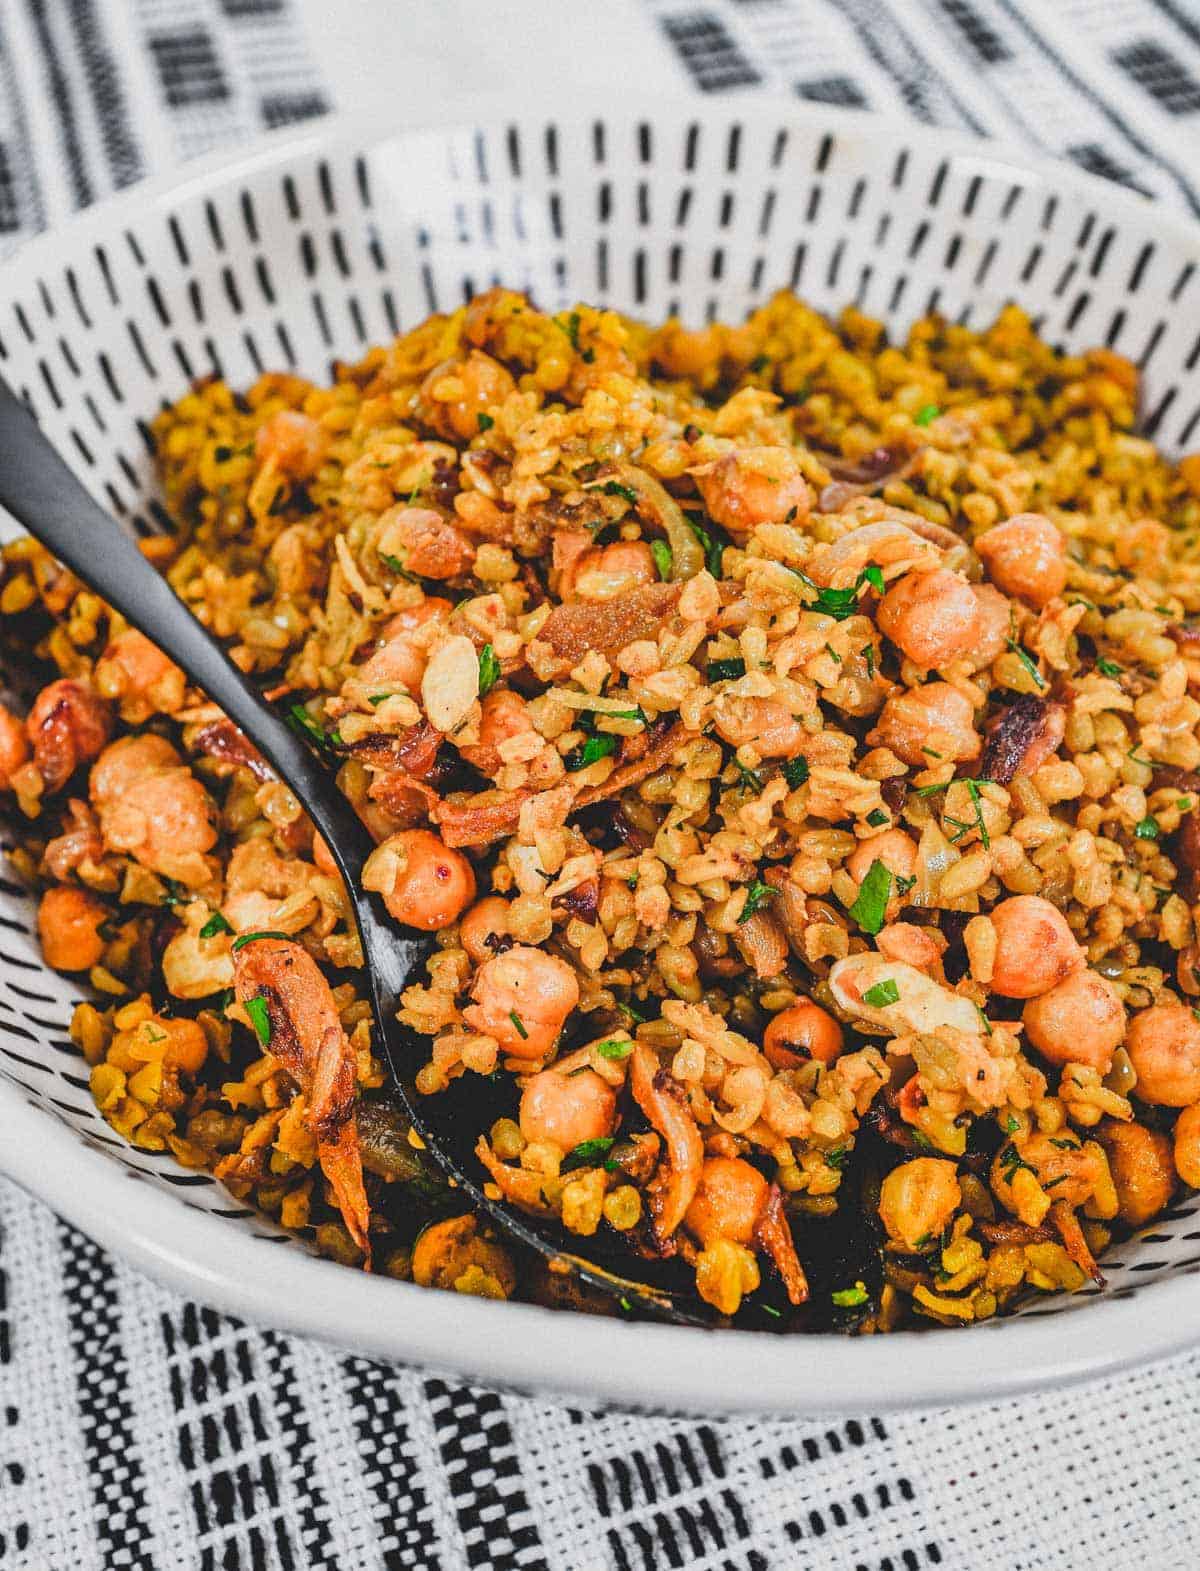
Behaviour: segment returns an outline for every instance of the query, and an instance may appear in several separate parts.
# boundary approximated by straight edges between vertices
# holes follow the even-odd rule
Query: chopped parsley
[[[648,1017],[640,1012],[631,1005],[627,1003],[618,1002],[616,1007],[634,1022],[638,1024],[647,1022]]]
[[[223,933],[229,933],[233,931],[231,924],[226,920],[220,911],[214,911],[200,930],[199,936],[204,939],[208,939]]]
[[[1135,825],[1134,833],[1136,838],[1143,840],[1157,840],[1161,832],[1158,822],[1152,815],[1148,815]]]
[[[710,682],[737,679],[745,675],[746,669],[744,660],[739,657],[709,661],[707,665],[707,677]]]
[[[809,766],[807,758],[802,755],[786,761],[782,764],[782,772],[787,783],[794,789],[805,783],[809,778]]]
[[[610,480],[605,483],[602,488],[605,495],[621,498],[631,505],[635,505],[638,500],[637,492],[631,487],[614,480]]]
[[[981,1006],[976,1003],[974,1006],[978,1015],[981,1025],[985,1034],[990,1036],[993,1032],[993,1028]]]
[[[673,554],[669,545],[664,540],[656,539],[651,542],[650,550],[660,577],[664,582],[670,578],[673,562]]]
[[[914,886],[916,882],[916,874],[906,877],[899,875],[895,875],[895,884],[897,892],[900,896],[906,895]]]
[[[611,734],[601,734],[588,737],[582,746],[566,758],[565,763],[568,771],[580,771],[602,758],[612,754],[617,750],[619,738]]]
[[[759,374],[769,366],[770,360],[769,356],[765,354],[759,354],[749,362],[748,369],[751,373]]]
[[[380,693],[370,696],[368,700],[372,707],[378,708],[390,698],[397,695],[386,693]]]
[[[892,874],[882,861],[875,859],[862,882],[855,900],[849,908],[849,914],[866,933],[875,934],[881,929],[892,886]]]
[[[1017,1172],[1022,1169],[1028,1171],[1036,1177],[1036,1172],[1033,1167],[1022,1159],[1015,1145],[1010,1142],[1000,1150],[999,1159],[1004,1179],[1011,1185]]]
[[[1005,1118],[1004,1128],[1007,1133],[1011,1134],[1017,1132],[1020,1127],[1019,1121],[1014,1115],[1010,1114]]]
[[[875,674],[875,650],[873,645],[869,644],[861,651],[864,658],[869,678],[874,680]]]
[[[777,1308],[771,1305],[764,1303],[759,1306],[763,1312],[775,1318],[782,1318],[782,1312]]]
[[[881,568],[875,564],[869,564],[859,574],[853,586],[845,589],[823,588],[802,572],[797,574],[805,585],[816,592],[817,599],[809,605],[807,609],[829,616],[836,621],[844,620],[857,613],[859,596],[864,587],[869,586],[882,594],[884,587],[884,580]]]
[[[894,979],[886,978],[866,990],[863,994],[863,1002],[872,1007],[879,1008],[898,1002],[900,996],[898,987]]]
[[[1073,1150],[1077,1150],[1081,1149],[1080,1143],[1076,1140],[1064,1138],[1052,1138],[1049,1143],[1058,1149]]]
[[[750,789],[761,793],[764,787],[764,783],[761,777],[756,771],[746,768],[735,757],[733,764],[738,777],[731,788]]]
[[[239,951],[250,943],[258,940],[271,938],[288,940],[291,935],[281,931],[269,930],[259,930],[243,934],[235,938],[231,947],[234,952]]]
[[[629,1056],[632,1051],[632,1042],[620,1039],[608,1039],[596,1045],[595,1051],[604,1059],[617,1061],[622,1060]]]
[[[414,575],[407,570],[400,558],[392,554],[380,552],[380,558],[391,571],[401,577],[413,582],[417,581]]]
[[[261,1046],[267,1047],[271,1040],[272,1030],[266,1000],[260,995],[247,999],[244,1006]]]
[[[866,821],[869,826],[876,827],[881,827],[889,822],[889,814],[882,808],[877,808],[867,815]]]
[[[721,577],[724,542],[714,535],[709,533],[699,522],[689,517],[687,520],[688,524],[705,554],[706,568],[715,579]]]
[[[842,1145],[830,1149],[824,1155],[824,1159],[827,1166],[836,1171],[841,1171],[849,1157],[851,1148],[848,1146]]]
[[[579,345],[579,332],[581,320],[580,311],[571,311],[565,324],[556,317],[552,319],[568,337],[573,349],[578,351]]]
[[[529,1034],[521,1018],[515,1010],[510,1010],[509,1017],[521,1038],[527,1040]]]
[[[856,588],[866,583],[878,593],[883,594],[885,586],[882,568],[876,564],[870,563],[862,570]]]
[[[1103,675],[1107,677],[1118,677],[1122,672],[1122,666],[1103,658],[1098,658],[1096,664],[1096,669]]]
[[[493,646],[490,642],[485,644],[478,657],[479,674],[478,681],[478,692],[480,698],[484,697],[492,688],[500,677],[501,671],[500,661],[495,654]]]
[[[481,412],[477,414],[477,424],[479,432],[483,433],[493,428],[495,421],[490,415]]]
[[[850,1308],[861,1307],[869,1302],[869,1295],[865,1286],[862,1281],[856,1281],[852,1288],[834,1291],[831,1295],[831,1299],[834,1305],[840,1308]]]
[[[941,413],[939,406],[931,403],[922,407],[914,417],[914,424],[920,427],[928,427]]]
[[[614,1136],[592,1138],[582,1142],[567,1153],[560,1166],[560,1172],[568,1171],[586,1165],[593,1164],[597,1158],[605,1156],[614,1144]]]
[[[749,920],[761,907],[766,900],[776,895],[775,889],[756,879],[748,888],[746,900],[738,919],[739,925]]]
[[[342,739],[337,730],[327,731],[315,720],[303,703],[298,702],[290,706],[287,723],[291,729],[306,737],[320,749],[324,751],[341,744]]]

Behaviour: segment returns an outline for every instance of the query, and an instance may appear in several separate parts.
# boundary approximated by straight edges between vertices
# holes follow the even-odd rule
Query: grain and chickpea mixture
[[[269,374],[243,395],[206,380],[154,422],[158,462],[179,535],[145,545],[178,592],[322,751],[378,843],[363,877],[399,923],[437,934],[426,970],[404,994],[401,1020],[428,1041],[417,1089],[435,1098],[458,1076],[490,1076],[509,1113],[479,1132],[477,1155],[497,1193],[587,1240],[603,1229],[641,1256],[677,1256],[720,1314],[761,1305],[782,1327],[878,1329],[986,1319],[1029,1292],[1085,1286],[1115,1230],[1141,1227],[1200,1176],[1200,505],[1200,455],[1172,466],[1135,432],[1139,376],[1113,352],[1057,355],[1013,306],[982,334],[927,317],[898,345],[853,309],[831,322],[783,294],[738,326],[650,328],[585,306],[552,317],[497,289],[336,371],[332,387]],[[561,1301],[568,1290],[467,1213],[409,1137],[373,1048],[356,936],[336,867],[288,788],[178,669],[28,539],[5,548],[0,629],[11,650],[37,649],[49,684],[0,719],[0,771],[20,827],[13,862],[38,887],[45,961],[91,983],[72,1025],[102,1114],[133,1145],[204,1169],[334,1257],[458,1291]]]

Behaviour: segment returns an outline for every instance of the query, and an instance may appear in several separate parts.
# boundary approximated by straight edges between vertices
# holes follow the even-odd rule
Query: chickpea
[[[478,741],[458,745],[461,756],[484,774],[494,778],[503,766],[503,760],[499,752],[500,745],[521,736],[534,736],[535,729],[526,700],[510,689],[495,688],[482,699]]]
[[[34,759],[47,790],[53,792],[61,788],[80,765],[98,756],[107,741],[113,725],[108,705],[89,687],[74,679],[60,679],[51,683],[37,695],[26,721],[26,732],[33,749]]]
[[[770,1064],[777,1070],[791,1070],[813,1060],[827,1066],[836,1060],[843,1048],[843,1032],[841,1026],[831,1014],[810,1000],[803,1000],[776,1014],[766,1027],[763,1039],[763,1051]]]
[[[317,869],[326,875],[337,878],[341,877],[340,871],[329,847],[323,836],[314,832],[312,848],[312,856],[313,862]]]
[[[440,581],[462,576],[470,571],[475,559],[475,548],[469,537],[431,508],[401,505],[391,510],[382,521],[378,541],[379,553],[399,558],[405,570],[424,578]]]
[[[487,896],[469,909],[461,919],[459,933],[460,941],[470,958],[478,965],[491,958],[496,952],[492,942],[508,935],[508,903],[502,896]]]
[[[1086,1203],[1105,1178],[1103,1153],[1092,1142],[1085,1145],[1070,1130],[1054,1135],[1038,1132],[1017,1148],[1020,1162],[1030,1169],[1052,1203],[1060,1200],[1073,1207]],[[990,1185],[997,1198],[1014,1214],[1019,1210],[1012,1187],[1013,1180],[1022,1168],[1012,1163],[1010,1141],[999,1148],[990,1171]]]
[[[781,523],[789,518],[801,524],[809,515],[813,492],[804,477],[796,451],[789,447],[755,446],[731,452],[696,473],[696,481],[710,518],[736,535],[746,536],[759,524]]]
[[[411,1264],[413,1279],[418,1285],[451,1291],[474,1269],[495,1283],[501,1297],[508,1297],[515,1290],[517,1277],[512,1258],[504,1247],[483,1234],[478,1220],[472,1213],[431,1223],[420,1233],[414,1245]]]
[[[411,694],[418,692],[427,660],[426,652],[414,644],[412,635],[429,621],[446,619],[453,608],[451,602],[439,597],[427,597],[419,606],[405,610],[390,618],[383,628],[383,642],[358,670],[357,675],[362,684],[401,685]]]
[[[169,1040],[163,1054],[164,1066],[189,1075],[196,1075],[206,1062],[209,1045],[207,1035],[196,1020],[186,1017],[167,1019],[156,1018],[156,1027],[165,1032]]]
[[[363,887],[381,894],[390,915],[403,924],[425,931],[437,931],[450,925],[475,900],[476,882],[472,865],[462,852],[446,847],[438,835],[429,829],[408,829],[389,836],[369,857],[363,873]]]
[[[744,1159],[716,1156],[705,1159],[696,1192],[685,1214],[685,1225],[705,1248],[721,1238],[744,1245],[751,1244],[769,1196],[769,1184],[759,1171]]]
[[[11,788],[12,774],[28,761],[30,751],[24,723],[0,704],[0,789],[6,790]]]
[[[910,879],[916,870],[917,846],[909,835],[900,829],[892,828],[859,842],[845,863],[846,870],[860,886],[875,861],[881,861],[896,878]]]
[[[1185,1108],[1180,1114],[1175,1126],[1173,1152],[1175,1166],[1179,1177],[1189,1188],[1200,1188],[1200,1102]]]
[[[943,1232],[961,1203],[961,1191],[954,1163],[944,1159],[921,1157],[901,1163],[882,1182],[879,1204],[879,1214],[890,1240],[909,1252],[916,1251]]]
[[[919,688],[906,690],[889,698],[880,715],[876,727],[867,737],[869,744],[887,747],[907,764],[927,766],[947,760],[957,761],[974,759],[978,756],[982,745],[974,725],[974,711],[969,699],[949,684],[933,681]]]
[[[1097,1128],[1095,1137],[1107,1154],[1111,1176],[1117,1194],[1119,1219],[1132,1227],[1142,1227],[1169,1204],[1177,1184],[1172,1139],[1168,1134],[1139,1125],[1106,1120]]]
[[[137,629],[127,628],[109,643],[95,669],[95,680],[105,695],[119,699],[123,718],[135,724],[143,722],[155,712],[171,713],[182,704],[186,683],[183,671]]]
[[[991,665],[1006,649],[1011,636],[1012,616],[1010,601],[990,584],[976,584],[971,587],[976,603],[976,622],[972,642],[968,651],[973,669],[978,670]]]
[[[1006,593],[1020,597],[1039,609],[1063,592],[1069,575],[1065,538],[1051,520],[1038,513],[1022,513],[986,531],[974,543],[993,583]]]
[[[255,439],[256,457],[262,465],[272,460],[280,473],[293,479],[303,481],[313,477],[323,461],[328,447],[328,435],[316,420],[298,411],[284,408],[273,414],[259,428]]]
[[[104,903],[88,891],[69,885],[57,885],[47,890],[42,897],[38,912],[38,929],[44,959],[52,969],[69,972],[86,971],[98,963],[103,953],[105,942],[98,930],[110,913]]]
[[[766,698],[722,699],[717,708],[716,730],[725,741],[736,747],[751,743],[762,758],[793,757],[798,753],[805,738],[804,728],[780,700]]]
[[[659,576],[650,547],[647,543],[640,541],[619,541],[603,547],[588,549],[574,559],[561,575],[560,592],[561,599],[600,602],[614,599],[639,586],[656,582]]]
[[[1126,1020],[1124,1007],[1111,982],[1084,965],[1048,991],[1027,1001],[1022,1015],[1028,1040],[1049,1062],[1060,1066],[1069,1063],[1087,1064],[1103,1077],[1111,1070],[1113,1053],[1124,1037]]]
[[[475,1030],[495,1038],[504,1053],[517,1058],[533,1060],[543,1058],[552,1048],[567,1017],[579,1002],[579,985],[572,966],[555,956],[528,946],[515,946],[503,954],[489,959],[478,970],[471,991],[474,1003],[463,1010],[464,1019]]]
[[[516,388],[511,374],[498,360],[474,348],[463,361],[446,361],[436,366],[427,375],[420,389],[428,423],[441,435],[458,442],[468,442],[479,433],[479,415],[502,403]],[[454,395],[447,400],[443,394],[451,387]]]
[[[930,571],[909,571],[890,588],[879,603],[876,619],[880,628],[915,664],[926,670],[945,666],[969,649],[978,636],[979,606],[970,584],[961,574],[941,568]]]
[[[151,870],[195,888],[204,883],[212,871],[203,858],[217,841],[216,808],[202,784],[179,761],[177,752],[164,739],[147,734],[119,739],[104,751],[93,769],[89,787],[99,815],[101,834],[106,847],[130,855]]]
[[[1137,1077],[1136,1094],[1142,1101],[1159,1106],[1184,1107],[1200,1100],[1200,1024],[1190,1007],[1180,1004],[1159,1004],[1135,1014],[1130,1024],[1125,1046]]]
[[[529,1142],[548,1141],[566,1152],[587,1141],[604,1138],[612,1133],[616,1110],[616,1094],[606,1081],[589,1068],[567,1075],[551,1069],[533,1075],[526,1083],[520,1102],[519,1121],[522,1133]]]
[[[1031,999],[1048,992],[1085,964],[1085,957],[1061,912],[1042,896],[1013,896],[999,903],[990,914],[997,942],[991,984],[992,991],[1009,998]]]

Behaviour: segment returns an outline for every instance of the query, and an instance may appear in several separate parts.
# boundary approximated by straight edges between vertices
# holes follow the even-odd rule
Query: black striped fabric
[[[1200,1543],[1200,1355],[1091,1387],[956,1413],[721,1423],[597,1413],[486,1391],[247,1326],[153,1286],[11,1186],[0,1182],[0,1571],[766,1571],[1078,1571],[1087,1566],[1193,1568]],[[1195,0],[662,0],[626,0],[644,27],[643,90],[776,91],[821,104],[860,107],[1043,149],[1187,210],[1200,209],[1200,7]],[[323,113],[339,94],[307,47],[298,0],[0,0],[0,253],[70,212],[175,161]],[[435,0],[446,7],[446,50],[486,51],[489,26],[514,26],[519,8],[472,0]],[[345,26],[382,9],[400,38],[414,14],[392,0],[350,0]],[[589,50],[604,50],[604,8],[573,12],[559,11]]]

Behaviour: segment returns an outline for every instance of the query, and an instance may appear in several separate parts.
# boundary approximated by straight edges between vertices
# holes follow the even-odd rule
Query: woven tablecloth
[[[1134,1566],[1176,1571],[1200,1565],[1200,1354],[1103,1383],[989,1407],[875,1418],[713,1423],[601,1416],[469,1388],[242,1325],[152,1285],[8,1184],[0,1184],[0,1565],[7,1571],[243,1571],[490,1568],[565,1571],[917,1571],[934,1565],[971,1571]],[[606,0],[604,6],[564,0],[391,0],[0,0],[0,250],[158,167],[333,108],[442,105],[451,96],[524,84],[530,58],[557,85],[624,82],[634,60],[641,88],[707,93],[759,87],[826,103],[862,106],[1044,148],[1185,209],[1200,210],[1200,7],[1186,0]]]

